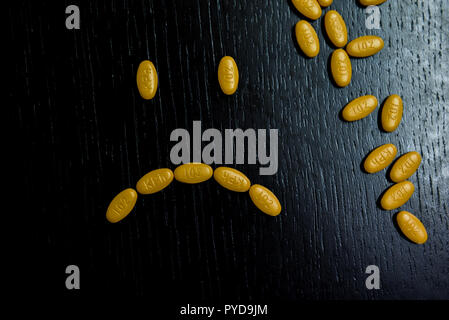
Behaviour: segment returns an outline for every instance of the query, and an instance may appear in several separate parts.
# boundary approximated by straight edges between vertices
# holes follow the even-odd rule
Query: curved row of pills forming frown
[[[236,192],[245,192],[249,191],[249,195],[252,201],[258,209],[270,216],[276,216],[280,214],[282,208],[278,199],[270,190],[263,186],[258,184],[251,185],[250,180],[241,172],[235,169],[227,167],[219,167],[214,170],[208,165],[203,163],[189,163],[178,166],[174,172],[168,168],[156,169],[144,175],[136,184],[136,190],[132,188],[125,189],[116,196],[110,203],[106,212],[106,217],[109,222],[114,223],[118,222],[125,218],[133,209],[136,203],[138,197],[138,193],[145,195],[152,194],[160,191],[167,187],[175,179],[180,182],[190,184],[197,184],[208,180],[213,176],[217,183],[229,190]]]
[[[138,91],[143,99],[150,100],[155,97],[158,87],[158,77],[156,69],[153,63],[149,60],[145,60],[140,63],[137,72],[136,79]],[[230,56],[226,56],[221,59],[218,68],[218,80],[220,87],[224,94],[231,95],[235,93],[238,87],[239,79],[239,74],[237,65],[234,59]]]
[[[345,21],[341,15],[335,10],[331,10],[326,13],[324,23],[327,36],[332,43],[337,49],[332,53],[331,60],[331,72],[335,83],[340,87],[345,87],[350,84],[352,77],[352,65],[349,56],[359,58],[372,56],[382,50],[384,46],[384,40],[377,36],[370,35],[357,38],[348,43],[348,33]],[[295,27],[295,33],[297,42],[302,51],[307,57],[312,58],[318,55],[320,50],[320,43],[316,32],[312,25],[305,20],[300,20]],[[302,14],[310,19],[315,20],[321,16],[321,8],[316,0],[292,0],[294,5]],[[325,5],[331,5],[331,1]],[[341,49],[346,46],[346,50]]]

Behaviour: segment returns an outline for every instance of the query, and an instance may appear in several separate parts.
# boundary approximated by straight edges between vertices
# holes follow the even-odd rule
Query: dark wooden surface
[[[381,30],[366,30],[364,9],[352,1],[335,0],[330,9],[337,9],[346,20],[350,39],[370,33],[385,38],[385,49],[374,57],[353,60],[353,81],[344,90],[331,85],[328,63],[333,49],[323,36],[323,18],[313,23],[320,37],[321,51],[316,59],[303,58],[294,40],[294,26],[301,17],[288,1],[189,1],[112,1],[66,2],[28,1],[7,9],[15,78],[8,88],[16,123],[24,138],[21,145],[27,156],[22,158],[23,203],[32,205],[34,210],[22,212],[24,221],[34,222],[35,256],[39,257],[41,272],[39,278],[47,293],[66,293],[64,267],[74,263],[81,269],[81,290],[75,294],[137,294],[187,303],[204,302],[339,299],[449,299],[449,146],[449,63],[449,4],[446,0],[412,1],[389,1],[381,7]],[[171,167],[169,135],[174,128],[192,128],[193,120],[201,120],[203,128],[279,129],[279,172],[273,176],[258,176],[258,165],[237,165],[255,183],[266,185],[277,194],[284,208],[280,217],[272,218],[257,211],[247,195],[228,192],[212,181],[193,186],[174,183],[162,193],[139,198],[134,212],[119,224],[108,224],[104,214],[111,199],[122,189],[133,186],[142,175],[155,168]],[[424,157],[419,171],[410,179],[416,186],[416,193],[402,209],[415,213],[428,229],[429,241],[422,246],[412,244],[400,235],[393,222],[395,212],[382,211],[376,203],[381,193],[390,185],[385,171],[372,175],[363,173],[360,166],[365,155],[376,146],[390,142],[396,144],[400,154],[416,149]],[[363,94],[374,94],[382,101],[393,92],[403,96],[405,109],[399,130],[389,134],[380,131],[377,111],[357,123],[344,123],[338,114],[347,102]],[[144,59],[152,59],[159,73],[160,86],[154,101],[143,101],[135,87],[136,66]],[[238,92],[229,98],[220,92],[216,77],[217,64],[223,55],[235,56],[241,78]],[[81,12],[81,30],[65,29],[65,6],[77,3]],[[380,266],[381,290],[366,290],[364,268],[372,264]]]

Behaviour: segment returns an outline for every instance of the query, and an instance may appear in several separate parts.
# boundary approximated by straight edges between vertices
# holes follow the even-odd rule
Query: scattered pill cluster
[[[359,58],[373,56],[384,48],[384,40],[378,36],[368,35],[354,39],[348,43],[348,31],[343,17],[336,10],[330,10],[325,14],[324,21],[325,31],[330,41],[336,48],[331,56],[331,73],[336,85],[343,88],[350,84],[352,76],[352,67],[350,57]],[[390,171],[390,178],[395,184],[386,190],[381,198],[380,205],[384,210],[394,210],[405,204],[413,194],[415,189],[414,184],[407,180],[418,168],[421,162],[421,155],[415,151],[404,154],[395,161]],[[296,40],[300,48],[307,57],[312,58],[318,56],[320,49],[320,43],[316,32],[312,25],[305,20],[300,20],[295,27]],[[364,170],[368,173],[376,173],[388,167],[395,160],[398,150],[393,144],[385,144],[373,150],[366,158],[364,162]],[[403,112],[403,102],[399,95],[393,94],[386,99],[381,112],[381,121],[382,129],[386,132],[392,132],[397,129],[401,121]],[[378,105],[378,99],[372,95],[366,95],[355,99],[347,104],[342,111],[342,116],[345,121],[352,122],[365,118],[373,112]],[[416,243],[421,244],[427,241],[427,233],[425,228],[418,218],[406,211],[400,211],[397,216],[398,226],[407,238]],[[332,0],[328,1],[322,0],[292,0],[293,5],[303,15],[312,20],[316,20],[322,16],[322,7],[326,7],[332,4]],[[366,6],[382,4],[388,0],[359,0],[360,5]]]
[[[170,185],[174,179],[180,182],[188,184],[195,184],[207,181],[213,176],[216,182],[226,189],[236,192],[245,192],[249,191],[249,196],[257,208],[268,215],[273,216],[279,215],[281,211],[281,204],[275,195],[267,188],[258,184],[251,185],[250,180],[241,172],[235,169],[227,167],[219,167],[214,170],[208,165],[203,163],[187,163],[177,167],[174,172],[168,168],[156,169],[144,175],[136,184],[136,190],[132,188],[127,188],[114,197],[109,206],[106,213],[106,217],[109,222],[114,223],[118,222],[125,218],[133,209],[136,203],[139,193],[143,195],[153,194],[162,190]]]
[[[390,179],[396,184],[387,189],[381,198],[380,204],[383,209],[388,210],[394,210],[402,206],[410,199],[414,192],[415,188],[412,182],[406,180],[414,174],[420,165],[422,159],[419,153],[413,151],[405,154],[395,161],[390,171]],[[394,161],[397,155],[398,151],[395,145],[389,143],[378,147],[371,151],[366,158],[363,165],[364,169],[367,173],[375,173],[385,169]],[[401,97],[395,94],[388,97],[385,102],[381,112],[381,124],[384,131],[388,132],[392,132],[397,129],[401,121],[403,112],[403,103]],[[375,110],[378,104],[377,98],[371,95],[367,95],[355,99],[346,105],[342,112],[343,119],[350,122],[359,120],[368,116]],[[409,212],[401,211],[397,216],[398,225],[402,232],[411,240],[420,244],[424,243],[427,239],[427,234],[425,228],[419,220]]]
[[[330,10],[325,15],[324,20],[324,24],[327,36],[333,45],[337,48],[331,55],[331,72],[335,83],[340,87],[345,87],[350,84],[352,77],[352,66],[350,56],[359,58],[371,56],[383,49],[384,45],[382,38],[370,35],[357,38],[353,40],[348,44],[348,33],[345,21],[341,15],[335,10]],[[318,55],[320,50],[319,40],[316,32],[312,25],[305,20],[300,20],[296,25],[295,32],[298,45],[306,56],[312,58]],[[301,0],[292,0],[292,2],[299,12],[311,20],[316,20],[322,16],[322,10],[320,5],[324,7],[330,6],[333,1]],[[360,1],[364,5],[371,5],[366,3],[380,4],[386,1]],[[345,50],[341,49],[346,46]]]

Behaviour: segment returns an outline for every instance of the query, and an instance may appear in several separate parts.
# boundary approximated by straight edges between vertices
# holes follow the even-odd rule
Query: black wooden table
[[[342,90],[330,82],[329,57],[334,49],[324,35],[323,18],[312,23],[320,37],[321,51],[317,58],[305,59],[295,41],[294,26],[301,17],[288,0],[230,1],[115,1],[63,2],[31,1],[8,8],[9,29],[14,57],[14,86],[8,86],[16,123],[25,138],[21,143],[28,156],[22,159],[23,203],[33,203],[33,211],[21,213],[35,223],[36,256],[40,257],[42,283],[49,294],[135,294],[187,303],[239,301],[278,301],[335,299],[449,299],[449,146],[449,62],[449,3],[445,0],[390,1],[380,6],[381,30],[368,30],[365,25],[366,11],[353,0],[335,0],[330,9],[338,10],[346,21],[350,40],[369,33],[383,37],[386,47],[377,55],[364,59],[352,59],[353,82]],[[230,165],[246,173],[251,180],[273,189],[284,207],[281,215],[273,219],[257,210],[246,194],[233,193],[218,186],[214,180],[197,185],[186,185],[176,182],[159,194],[140,196],[134,211],[120,223],[110,225],[105,218],[106,207],[120,190],[133,186],[144,173],[160,167],[176,168],[170,160],[172,130],[183,127],[192,133],[192,122],[200,120],[204,129],[279,129],[279,170],[275,175],[259,176],[259,165]],[[416,245],[403,238],[393,220],[397,211],[383,211],[378,205],[379,196],[390,184],[385,171],[370,175],[361,170],[362,159],[376,146],[392,142],[398,147],[399,155],[415,149],[424,156],[418,172],[409,179],[417,186],[414,196],[401,209],[414,213],[425,224],[430,238],[425,245]],[[380,131],[378,111],[355,123],[344,123],[338,115],[347,102],[361,95],[373,94],[381,101],[394,92],[404,97],[404,121],[393,134]],[[135,75],[140,61],[153,60],[159,75],[159,89],[154,100],[144,101],[136,90]],[[215,72],[223,55],[234,56],[240,70],[240,86],[235,96],[222,95]],[[65,289],[65,266],[76,264],[81,271],[81,289],[75,292]],[[81,25],[79,30],[65,29],[65,7],[73,3],[80,7]],[[365,268],[370,265],[379,266],[381,289],[367,290]]]

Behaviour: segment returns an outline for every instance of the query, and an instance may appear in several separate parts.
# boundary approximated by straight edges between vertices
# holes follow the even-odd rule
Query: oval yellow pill
[[[343,87],[347,86],[350,82],[352,77],[352,66],[349,57],[346,52],[342,49],[338,49],[333,52],[331,59],[331,70],[333,77],[335,81],[338,86]]]
[[[375,173],[382,170],[392,163],[395,158],[397,154],[397,148],[392,144],[385,144],[375,149],[369,154],[364,163],[364,169],[369,173]]]
[[[346,50],[349,55],[353,57],[366,57],[371,56],[377,53],[383,49],[384,43],[383,39],[377,36],[363,36],[353,40],[347,45]]]
[[[226,167],[220,167],[214,170],[214,179],[222,186],[232,191],[239,192],[245,192],[249,190],[251,184],[249,179],[241,172],[235,169]]]
[[[177,167],[174,172],[175,179],[180,182],[191,184],[201,183],[208,180],[212,177],[213,173],[213,169],[209,165],[202,163],[188,163]]]
[[[387,132],[391,132],[395,130],[399,125],[401,121],[403,113],[403,103],[401,97],[395,94],[388,97],[383,106],[381,116],[381,121],[383,129]]]
[[[123,219],[131,212],[134,207],[137,200],[137,193],[133,188],[129,188],[124,190],[114,197],[109,206],[106,213],[106,217],[109,222],[114,223],[118,222]]]
[[[235,93],[238,87],[239,79],[239,74],[236,62],[233,58],[229,56],[224,56],[221,60],[219,64],[218,71],[218,78],[220,86],[223,92],[227,95],[231,95]]]
[[[394,185],[387,190],[383,196],[381,200],[381,206],[386,210],[393,210],[401,206],[407,202],[413,194],[415,189],[414,184],[409,181],[404,181]]]
[[[334,10],[331,10],[326,13],[325,18],[325,26],[326,32],[329,38],[333,44],[337,47],[344,47],[347,43],[348,39],[347,28],[344,20],[338,12]]]
[[[346,106],[343,110],[342,114],[343,118],[347,121],[354,121],[359,120],[367,116],[372,113],[377,106],[378,105],[378,101],[376,97],[371,95],[367,95],[355,99],[346,105]]]
[[[381,4],[387,1],[388,0],[359,0],[360,4],[364,6],[377,5]]]
[[[320,6],[317,1],[318,0],[292,0],[292,2],[296,9],[302,14],[306,17],[313,20],[320,18],[322,11]]]
[[[412,151],[401,156],[394,164],[391,170],[390,175],[391,180],[395,182],[400,182],[406,180],[416,172],[422,160],[421,156],[417,151]]]
[[[424,226],[420,220],[415,216],[409,212],[405,211],[400,211],[397,216],[397,222],[399,227],[404,235],[410,240],[418,244],[423,244],[427,241],[428,237],[427,232]]]
[[[318,37],[315,30],[311,24],[304,20],[301,20],[296,24],[295,31],[297,42],[303,52],[307,56],[311,58],[317,56],[320,50],[320,46]]]
[[[137,86],[140,94],[144,99],[148,100],[154,98],[157,91],[158,85],[158,76],[155,67],[152,62],[148,60],[143,60],[140,64],[137,71]]]
[[[250,187],[249,194],[251,199],[258,209],[267,214],[271,216],[276,216],[280,214],[281,210],[281,205],[279,201],[275,195],[268,189],[258,184],[256,184]]]
[[[150,172],[146,174],[137,182],[136,187],[137,191],[142,194],[152,194],[160,191],[167,187],[173,180],[174,176],[172,170],[165,168],[157,169]]]
[[[333,0],[318,0],[318,3],[321,5],[319,6],[326,7],[330,6],[333,2]]]

